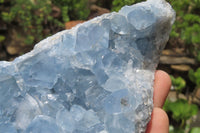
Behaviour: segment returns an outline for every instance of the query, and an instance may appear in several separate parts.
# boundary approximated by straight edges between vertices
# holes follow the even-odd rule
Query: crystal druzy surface
[[[5,133],[140,133],[144,132],[150,117],[153,105],[152,97],[153,93],[153,82],[155,69],[159,60],[159,56],[167,41],[175,16],[174,12],[170,5],[163,0],[149,0],[149,1],[130,6],[125,6],[117,13],[106,14],[79,25],[72,29],[63,31],[42,41],[36,45],[32,51],[22,56],[17,58],[12,62],[0,61],[0,132]]]

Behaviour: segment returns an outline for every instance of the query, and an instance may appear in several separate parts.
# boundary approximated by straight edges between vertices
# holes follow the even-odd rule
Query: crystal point
[[[71,29],[60,32],[38,43],[31,52],[17,58],[13,62],[0,61],[0,132],[19,133],[116,133],[141,133],[145,132],[146,126],[150,119],[153,106],[153,86],[154,74],[161,52],[168,40],[172,25],[175,17],[175,13],[169,4],[163,0],[148,0],[148,1],[129,6],[125,6],[117,13],[106,14],[79,25]]]

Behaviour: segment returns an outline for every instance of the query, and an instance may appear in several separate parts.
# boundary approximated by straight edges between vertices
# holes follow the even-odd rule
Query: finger
[[[162,107],[169,92],[171,85],[171,80],[169,76],[166,72],[159,70],[158,71],[157,70],[155,74],[154,89],[154,95],[153,99],[154,103],[154,107],[158,107],[162,108]]]
[[[152,114],[151,121],[149,123],[147,127],[146,133],[169,133],[169,120],[167,114],[160,108],[154,108]]]

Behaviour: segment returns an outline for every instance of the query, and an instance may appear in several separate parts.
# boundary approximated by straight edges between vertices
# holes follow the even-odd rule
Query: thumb
[[[169,120],[167,115],[165,111],[160,108],[156,108],[158,107],[154,108],[152,114],[151,119],[147,127],[146,133],[169,133]]]

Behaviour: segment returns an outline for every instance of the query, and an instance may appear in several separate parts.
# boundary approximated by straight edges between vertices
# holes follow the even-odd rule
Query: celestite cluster
[[[35,46],[34,50],[22,56],[17,58],[12,62],[0,61],[0,132],[3,133],[143,133],[150,118],[153,105],[152,99],[154,74],[159,58],[160,54],[166,43],[175,17],[175,14],[170,5],[163,0],[148,0],[148,1],[129,6],[125,6],[117,14],[116,12],[104,15],[96,18],[77,26],[70,30],[63,31],[42,41]]]

